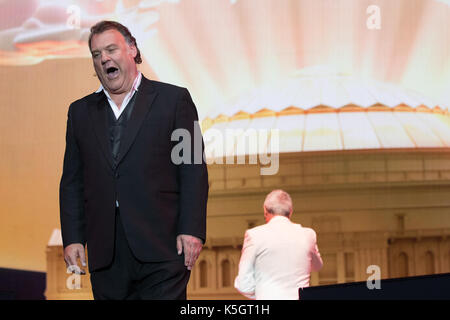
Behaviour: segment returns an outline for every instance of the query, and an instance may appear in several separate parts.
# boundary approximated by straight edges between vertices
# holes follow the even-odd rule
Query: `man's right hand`
[[[73,268],[81,270],[81,274],[85,274],[84,270],[79,268],[77,259],[79,258],[82,265],[84,268],[86,265],[86,259],[84,246],[80,243],[75,243],[67,246],[64,250],[64,259],[66,263],[67,268],[70,268],[73,273]]]

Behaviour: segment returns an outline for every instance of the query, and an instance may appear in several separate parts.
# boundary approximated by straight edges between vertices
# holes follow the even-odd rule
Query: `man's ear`
[[[135,45],[131,44],[129,44],[128,47],[130,51],[128,51],[132,54],[133,58],[136,58],[137,54],[137,49]]]

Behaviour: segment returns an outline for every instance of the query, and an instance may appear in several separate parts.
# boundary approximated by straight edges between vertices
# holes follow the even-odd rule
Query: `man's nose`
[[[110,60],[110,59],[107,53],[103,51],[101,54],[101,63],[104,64]]]

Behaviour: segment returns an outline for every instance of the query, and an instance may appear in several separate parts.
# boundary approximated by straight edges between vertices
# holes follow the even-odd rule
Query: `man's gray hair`
[[[266,211],[272,214],[278,215],[282,215],[288,217],[290,213],[291,213],[293,209],[292,200],[289,194],[282,190],[278,189],[274,190],[267,195],[264,203],[264,207]]]

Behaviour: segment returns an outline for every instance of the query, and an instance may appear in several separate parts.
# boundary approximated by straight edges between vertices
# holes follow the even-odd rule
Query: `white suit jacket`
[[[235,280],[235,288],[242,294],[251,299],[278,300],[299,299],[298,288],[309,287],[310,271],[317,271],[322,267],[323,262],[317,247],[315,230],[309,228],[305,228],[298,224],[292,223],[287,217],[275,215],[267,224],[250,229],[246,231],[239,267],[239,273]]]

